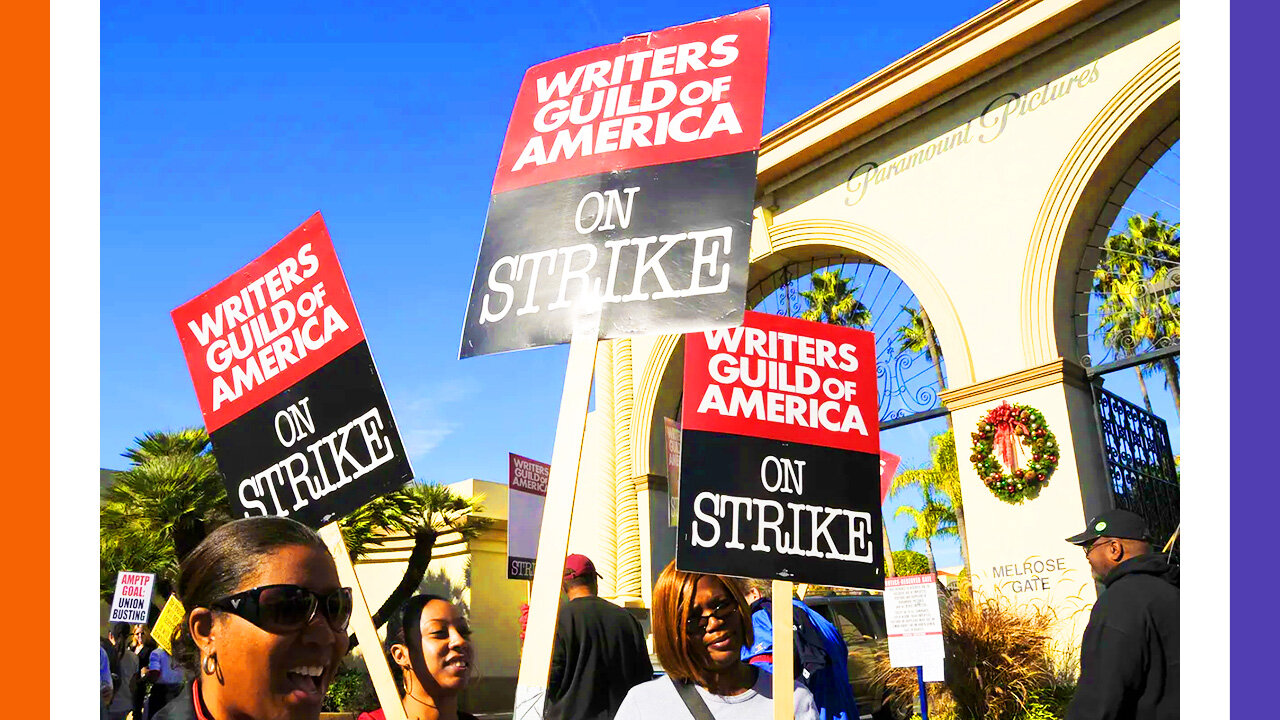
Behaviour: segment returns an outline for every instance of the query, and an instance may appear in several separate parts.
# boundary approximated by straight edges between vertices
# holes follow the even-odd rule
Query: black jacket
[[[653,678],[653,668],[649,658],[643,632],[637,620],[625,610],[595,595],[568,601],[559,612],[544,714],[547,720],[608,720],[613,717],[630,688]]]
[[[1068,720],[1177,720],[1179,716],[1179,603],[1178,570],[1159,554],[1147,554],[1121,562],[1102,581],[1106,588],[1094,605],[1082,639],[1080,681],[1067,715]]]

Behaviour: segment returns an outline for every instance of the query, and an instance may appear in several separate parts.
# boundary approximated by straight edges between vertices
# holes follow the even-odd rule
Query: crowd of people
[[[333,559],[316,531],[284,517],[236,520],[213,531],[181,564],[177,592],[186,612],[172,639],[172,657],[152,639],[146,626],[113,625],[100,647],[101,716],[110,720],[222,720],[233,718],[315,720],[348,648],[348,624],[353,608],[351,589],[341,586]],[[543,714],[550,720],[771,720],[774,714],[770,583],[679,571],[670,563],[655,583],[650,617],[653,646],[661,671],[655,672],[640,623],[626,610],[598,597],[599,575],[589,558],[575,554],[566,559],[563,584],[566,600],[559,614]],[[1178,717],[1177,571],[1151,550],[1145,521],[1129,512],[1113,511],[1092,520],[1087,531],[1067,540],[1083,547],[1096,576],[1107,588],[1094,608],[1084,639],[1080,688],[1069,711],[1071,720],[1099,718],[1174,719]],[[470,628],[461,608],[442,597],[422,593],[409,599],[389,621],[384,648],[409,720],[476,720],[458,706],[473,675],[475,660]],[[793,597],[795,639],[794,717],[798,720],[854,720],[860,714],[845,673],[847,648],[837,628]],[[383,720],[382,709],[370,709],[359,720]]]
[[[118,622],[110,626],[107,636],[101,640],[101,718],[108,720],[124,720],[130,716],[138,720],[149,720],[170,698],[182,678],[169,665],[167,655],[151,637],[147,625]]]

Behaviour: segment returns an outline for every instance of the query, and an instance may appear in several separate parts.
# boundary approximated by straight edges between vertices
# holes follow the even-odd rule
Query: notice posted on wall
[[[582,316],[599,314],[599,338],[691,331],[737,325],[744,308],[767,60],[770,9],[761,7],[731,15],[629,37],[616,44],[579,52],[531,67],[521,83],[499,159],[464,324],[460,358],[568,342]]]
[[[149,573],[122,571],[118,573],[116,587],[109,615],[109,623],[122,622],[133,624],[143,624],[147,622],[155,579],[155,574]]]
[[[374,498],[400,487],[413,475],[329,234],[318,212],[265,253],[206,292],[171,312],[235,517],[284,516],[317,527],[340,518]]]
[[[741,326],[685,336],[684,400],[676,563],[680,570],[878,590],[884,586],[874,335],[868,331],[748,311]]]
[[[943,662],[945,655],[939,599],[935,574],[928,574],[894,577],[885,580],[884,601],[891,667],[923,667],[925,682],[943,681]]]
[[[532,580],[534,573],[551,465],[518,455],[509,453],[508,527],[507,540],[507,579]]]

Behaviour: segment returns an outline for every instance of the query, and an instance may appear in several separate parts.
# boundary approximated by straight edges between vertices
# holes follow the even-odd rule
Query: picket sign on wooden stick
[[[387,720],[406,720],[406,716],[385,655],[360,584],[343,539],[341,528],[336,521],[322,526],[319,532],[335,560],[341,584],[352,589],[353,607],[351,621],[361,648],[380,704]]]
[[[520,662],[514,706],[514,720],[541,720],[546,691],[571,521],[598,342],[599,312],[592,319],[579,324],[572,336],[555,437],[533,580],[531,586],[527,629]]]
[[[772,580],[773,669],[774,720],[794,720],[794,665],[792,581]]]

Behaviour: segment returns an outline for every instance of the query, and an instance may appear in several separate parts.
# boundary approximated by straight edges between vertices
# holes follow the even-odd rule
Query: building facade
[[[848,262],[883,268],[902,281],[928,315],[946,363],[934,417],[945,415],[954,426],[974,587],[981,593],[1055,608],[1062,639],[1076,641],[1097,593],[1084,557],[1062,539],[1080,530],[1086,517],[1118,503],[1109,473],[1089,367],[1096,364],[1081,327],[1100,250],[1138,180],[1179,138],[1179,5],[1170,1],[1007,0],[781,127],[764,139],[760,155],[748,298],[749,309],[782,292],[788,276]],[[594,370],[595,410],[589,415],[568,551],[589,554],[606,577],[600,591],[622,605],[647,608],[656,576],[674,556],[675,530],[669,523],[664,419],[679,419],[683,354],[679,335],[602,341]],[[993,496],[968,460],[973,451],[971,433],[987,412],[1006,400],[1040,409],[1061,446],[1058,468],[1038,496],[1014,506]]]

